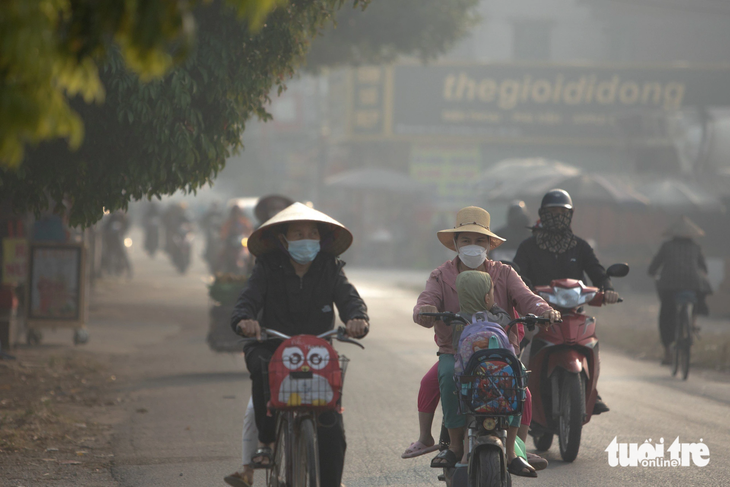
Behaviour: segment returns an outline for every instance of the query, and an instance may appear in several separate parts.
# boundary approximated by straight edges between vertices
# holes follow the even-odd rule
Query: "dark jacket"
[[[258,319],[262,327],[270,328],[291,336],[299,334],[320,334],[332,329],[335,322],[333,303],[337,306],[340,318],[343,322],[358,318],[368,320],[367,307],[355,288],[348,280],[343,270],[345,264],[331,254],[320,252],[305,275],[301,279],[295,272],[288,255],[280,251],[274,251],[257,258],[252,274],[236,304],[231,319],[231,325],[234,330],[239,321],[245,319]]]
[[[576,237],[577,242],[576,246],[561,254],[553,253],[539,248],[534,236],[521,243],[517,251],[514,261],[519,267],[521,277],[530,287],[549,285],[552,280],[559,279],[576,279],[585,281],[584,273],[588,276],[594,286],[604,290],[614,290],[610,279],[596,257],[592,247],[583,239]]]
[[[648,271],[649,275],[654,276],[661,269],[660,278],[656,285],[659,290],[691,290],[699,292],[709,292],[710,290],[705,278],[701,275],[700,271],[706,274],[707,270],[705,259],[700,246],[690,238],[673,238],[663,244],[659,251],[650,264]]]

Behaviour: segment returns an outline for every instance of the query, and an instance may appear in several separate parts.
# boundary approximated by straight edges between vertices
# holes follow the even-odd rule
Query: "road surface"
[[[113,368],[126,380],[117,393],[123,400],[115,420],[113,476],[121,486],[202,486],[225,485],[221,479],[240,465],[241,427],[250,386],[242,354],[212,353],[205,341],[208,325],[208,305],[205,268],[198,257],[187,275],[178,275],[163,254],[150,260],[134,246],[135,278],[100,282],[93,298],[90,350],[109,356]],[[691,485],[716,486],[729,485],[730,383],[710,381],[695,373],[687,383],[670,377],[668,369],[603,349],[599,389],[612,411],[594,419],[584,428],[579,457],[570,465],[560,460],[556,441],[546,456],[551,465],[535,479],[513,478],[514,485],[564,486],[569,485]],[[405,461],[399,455],[417,436],[416,396],[421,378],[436,360],[433,333],[412,323],[411,313],[417,294],[413,287],[424,281],[427,273],[346,269],[369,306],[372,326],[363,351],[341,343],[337,347],[351,359],[344,395],[345,419],[348,448],[343,482],[346,487],[439,485],[438,470],[429,468],[430,455]],[[605,449],[616,436],[619,442],[665,441],[666,448],[678,436],[682,442],[704,442],[710,450],[710,465],[668,468],[610,467]],[[65,342],[71,339],[60,332],[45,338]],[[257,476],[257,485],[263,485],[262,476]]]

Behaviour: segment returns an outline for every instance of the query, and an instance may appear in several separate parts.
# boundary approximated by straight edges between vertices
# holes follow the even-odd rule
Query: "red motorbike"
[[[595,287],[588,287],[580,280],[563,279],[552,281],[549,286],[537,286],[534,291],[562,314],[562,323],[554,325],[548,330],[539,330],[532,340],[529,362],[530,373],[528,387],[532,393],[533,413],[530,432],[537,450],[545,451],[550,448],[554,435],[558,434],[561,458],[568,463],[574,461],[579,450],[583,424],[589,423],[597,395],[596,387],[600,369],[598,358],[598,340],[596,336],[596,319],[583,313],[583,305],[598,306],[604,305],[604,293]],[[627,264],[613,264],[605,272],[611,277],[624,277],[630,272]]]

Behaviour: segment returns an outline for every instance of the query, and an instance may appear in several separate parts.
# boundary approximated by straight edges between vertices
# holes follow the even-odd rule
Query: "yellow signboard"
[[[2,284],[16,285],[25,281],[26,279],[28,256],[28,243],[26,239],[16,238],[4,238],[2,242],[3,257],[2,262]]]

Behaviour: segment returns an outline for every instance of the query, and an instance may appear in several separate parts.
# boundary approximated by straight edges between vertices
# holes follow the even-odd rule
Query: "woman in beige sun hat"
[[[661,247],[648,268],[648,274],[653,277],[659,273],[656,285],[661,303],[659,318],[660,336],[665,349],[665,355],[661,364],[671,364],[671,344],[674,340],[676,324],[676,310],[675,295],[681,291],[695,291],[697,298],[697,303],[694,308],[695,314],[707,315],[708,311],[705,299],[707,295],[712,293],[707,276],[707,267],[701,247],[694,239],[705,235],[704,231],[684,215],[677,220],[665,231],[664,235],[670,237]]]
[[[484,209],[472,206],[461,209],[457,214],[454,227],[437,232],[438,241],[458,254],[454,259],[446,262],[432,272],[414,308],[413,315],[414,322],[426,328],[434,328],[439,351],[439,362],[423,377],[418,399],[420,438],[410,446],[402,456],[408,458],[435,450],[435,441],[431,434],[431,424],[440,397],[444,414],[444,424],[448,428],[451,440],[448,452],[441,452],[432,462],[433,467],[449,466],[463,458],[463,438],[465,418],[457,413],[456,390],[453,378],[454,354],[452,343],[452,329],[444,324],[418,315],[423,312],[459,312],[460,308],[456,286],[456,277],[463,271],[478,270],[489,273],[493,283],[495,304],[510,312],[515,308],[522,315],[529,313],[555,320],[560,319],[560,314],[552,309],[543,299],[531,292],[511,266],[487,259],[488,251],[501,245],[505,240],[491,230],[489,213]],[[531,415],[530,398],[528,395],[520,435],[526,435]],[[528,456],[528,461],[539,469],[547,466],[547,462],[536,455]],[[519,344],[520,336],[510,336],[511,342]]]

